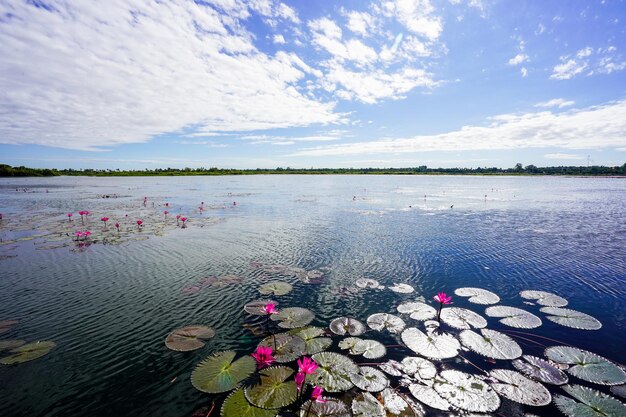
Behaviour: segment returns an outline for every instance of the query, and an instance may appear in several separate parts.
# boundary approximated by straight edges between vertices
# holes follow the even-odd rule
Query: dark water
[[[6,216],[0,235],[5,242],[33,232],[8,232],[5,220],[15,216],[28,227],[28,216],[56,217],[86,208],[98,216],[135,208],[145,216],[164,210],[158,205],[169,201],[172,212],[191,213],[190,228],[169,230],[165,235],[118,245],[94,244],[82,251],[73,251],[73,245],[43,251],[32,239],[0,246],[0,295],[0,320],[17,319],[21,322],[0,339],[54,340],[58,347],[41,359],[14,366],[0,366],[0,416],[186,416],[217,398],[196,391],[188,381],[194,366],[210,353],[231,348],[247,354],[260,339],[244,329],[243,303],[259,298],[258,287],[265,277],[250,265],[254,262],[273,263],[325,271],[325,283],[309,286],[293,278],[281,278],[294,284],[294,292],[279,298],[281,306],[305,306],[317,313],[315,325],[326,326],[331,319],[345,314],[365,320],[373,312],[394,312],[398,303],[465,286],[484,287],[502,296],[501,304],[522,307],[536,313],[538,308],[525,306],[517,294],[524,289],[552,291],[570,300],[569,307],[593,315],[603,323],[603,329],[593,332],[572,330],[547,321],[534,332],[624,362],[626,338],[626,183],[624,179],[352,176],[253,176],[249,177],[0,179],[0,211]],[[214,326],[218,335],[198,351],[187,353],[170,352],[162,341],[172,329],[193,323]],[[402,281],[416,287],[417,294],[365,291],[342,295],[342,287],[352,288],[355,280],[362,277],[378,279],[384,285]],[[180,289],[208,275],[236,274],[244,282],[221,288],[209,287],[195,294],[183,294]],[[195,217],[222,219],[209,227],[194,227]],[[541,346],[520,341],[526,353],[541,354]],[[558,414],[554,405],[531,411],[545,416]],[[455,305],[484,312],[456,296]],[[203,201],[211,208],[200,215],[195,208]],[[100,195],[118,193],[118,199],[102,199]],[[495,319],[489,319],[490,328],[499,329]],[[142,207],[144,195],[151,203]],[[45,221],[38,221],[38,228],[45,228]]]

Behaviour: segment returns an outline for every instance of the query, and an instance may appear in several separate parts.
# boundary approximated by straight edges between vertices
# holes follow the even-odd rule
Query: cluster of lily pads
[[[9,355],[0,358],[0,364],[5,365],[13,365],[37,359],[49,353],[56,345],[53,341],[37,341],[28,343],[24,340],[18,339],[8,339],[4,340],[0,339],[0,352],[8,350]],[[19,322],[17,320],[5,320],[0,322],[0,334],[7,332]]]
[[[283,307],[273,299],[254,300],[244,305],[243,310],[258,321],[264,336],[250,356],[233,350],[213,353],[197,365],[191,376],[192,385],[202,392],[215,395],[229,393],[221,403],[221,417],[270,417],[283,416],[318,417],[402,417],[432,415],[449,412],[465,415],[520,414],[553,404],[568,417],[606,416],[610,417],[626,416],[626,405],[614,396],[625,397],[626,372],[623,366],[591,352],[567,345],[544,346],[543,356],[526,355],[519,343],[541,344],[546,338],[529,332],[543,324],[542,317],[524,309],[499,304],[501,299],[492,292],[479,288],[457,288],[454,293],[484,311],[484,315],[466,308],[449,306],[452,297],[443,293],[436,294],[432,306],[423,299],[401,302],[393,313],[383,312],[372,314],[364,320],[352,317],[338,317],[322,327],[314,325],[315,312],[303,307]],[[528,305],[537,306],[548,321],[574,329],[591,331],[603,327],[597,319],[587,314],[567,308],[568,301],[558,295],[541,291],[522,291],[520,295]],[[216,334],[210,327],[193,326],[171,332],[165,344],[173,350],[191,350],[204,346],[204,340]],[[291,283],[274,281],[261,286],[260,293],[275,298],[292,291]],[[376,280],[362,279],[356,282],[357,287],[364,289],[385,290]],[[395,284],[387,289],[403,294],[414,293],[414,288],[407,284]],[[487,328],[490,319],[498,329]]]

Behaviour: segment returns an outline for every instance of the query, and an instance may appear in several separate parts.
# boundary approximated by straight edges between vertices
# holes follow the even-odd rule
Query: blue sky
[[[0,163],[38,167],[87,168],[230,167],[234,168],[309,167],[401,167],[422,165],[448,167],[541,165],[620,165],[626,162],[626,5],[624,1],[375,0],[371,1],[250,0],[166,1],[0,0]]]

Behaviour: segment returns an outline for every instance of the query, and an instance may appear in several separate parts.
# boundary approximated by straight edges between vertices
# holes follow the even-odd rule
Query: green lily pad
[[[312,358],[319,366],[316,371],[316,373],[312,375],[311,384],[321,386],[325,391],[332,392],[339,392],[346,391],[353,387],[351,380],[351,375],[359,372],[359,367],[349,358],[340,354],[332,352],[322,352],[312,356]]]
[[[498,409],[500,405],[500,399],[491,387],[481,378],[477,376],[454,370],[445,370],[440,373],[441,379],[437,379],[433,387],[438,394],[452,405],[463,410],[473,412],[492,412]]]
[[[405,327],[405,322],[399,317],[391,314],[385,313],[377,313],[369,316],[367,320],[368,326],[374,330],[381,331],[386,330],[393,334],[399,334]]]
[[[279,366],[264,369],[259,371],[260,379],[259,383],[245,389],[245,395],[248,401],[253,405],[260,408],[273,409],[284,407],[293,403],[297,398],[297,389],[294,380],[286,381],[295,372],[289,367]]]
[[[593,389],[579,385],[567,385],[562,388],[575,399],[560,395],[555,395],[554,402],[558,409],[564,414],[569,417],[621,417],[626,416],[626,404],[608,395]]]
[[[325,330],[318,327],[311,326],[300,329],[295,329],[288,332],[301,338],[305,341],[305,355],[311,355],[324,351],[332,345],[332,339],[328,337],[318,337],[324,335],[325,335]]]
[[[546,349],[545,353],[548,358],[554,362],[572,365],[566,370],[569,374],[589,382],[605,385],[618,385],[626,382],[626,372],[621,368],[607,359],[591,352],[572,347],[564,346],[554,346]]]
[[[348,337],[340,341],[338,345],[340,349],[345,350],[349,349],[352,350],[358,342],[362,340],[361,338],[355,337]]]
[[[272,354],[276,362],[281,363],[287,363],[295,360],[304,354],[306,349],[306,345],[303,339],[297,336],[286,333],[280,333],[272,336],[268,336],[260,342],[258,346],[263,346],[270,347],[274,350]]]
[[[313,321],[315,316],[313,312],[305,308],[297,307],[291,307],[280,310],[277,314],[270,315],[271,320],[279,322],[277,326],[288,329],[292,329],[306,326]]]
[[[310,400],[303,404],[300,410],[299,417],[352,417],[349,409],[344,402],[333,398],[329,398],[324,402],[318,402]]]
[[[397,293],[406,294],[412,293],[416,290],[410,285],[402,283],[394,283],[394,285],[389,287],[388,288],[392,291]]]
[[[601,322],[589,315],[575,310],[553,307],[544,307],[539,310],[546,314],[548,314],[546,318],[560,325],[577,329],[588,330],[599,330],[602,326]]]
[[[331,321],[329,327],[332,332],[338,335],[344,335],[348,334],[352,336],[358,336],[364,333],[366,329],[365,325],[361,322],[353,318],[344,317],[340,317]]]
[[[409,390],[415,399],[430,407],[440,410],[445,411],[450,410],[451,404],[438,393],[433,387],[425,385],[419,384],[409,384]]]
[[[350,353],[354,355],[361,355],[368,359],[374,359],[383,357],[386,353],[386,349],[383,344],[375,340],[366,339],[357,341],[355,345],[350,349]]]
[[[240,388],[231,394],[223,403],[221,411],[221,417],[276,417],[276,411],[261,409],[250,404],[245,397],[244,390]]]
[[[386,417],[386,413],[383,406],[373,395],[368,392],[364,392],[357,395],[354,399],[352,403],[352,410],[354,417]]]
[[[209,339],[215,336],[215,330],[206,326],[199,326],[195,325],[193,326],[188,326],[174,330],[166,337],[165,342],[166,347],[172,350],[181,352],[192,351],[203,347],[205,344],[201,339]]]
[[[452,327],[461,330],[475,328],[483,328],[487,326],[487,321],[480,315],[470,310],[463,308],[454,307],[442,309],[440,317],[443,322]]]
[[[535,356],[524,355],[519,359],[515,359],[512,363],[517,370],[536,380],[546,383],[556,385],[562,385],[568,383],[568,378],[566,374],[551,363]]]
[[[455,289],[455,295],[463,297],[469,297],[468,301],[472,303],[484,305],[495,304],[500,301],[500,297],[494,293],[480,288],[466,287],[462,288]]]
[[[544,306],[553,307],[563,307],[569,304],[567,300],[555,294],[543,291],[527,290],[520,292],[520,296],[525,299],[534,300],[540,305]]]
[[[460,344],[458,340],[451,335],[443,333],[441,334],[425,334],[416,328],[407,328],[401,335],[402,340],[407,347],[418,354],[431,359],[442,359],[455,357],[460,349]]]
[[[388,360],[388,361],[379,365],[378,365],[380,369],[384,371],[386,373],[393,376],[402,376],[404,372],[404,369],[403,364],[395,360]]]
[[[356,280],[355,285],[360,288],[380,289],[384,289],[385,287],[380,285],[380,284],[377,280],[365,278],[361,278]]]
[[[430,361],[426,359],[418,357],[406,357],[401,362],[403,370],[407,375],[414,376],[422,380],[427,380],[432,379],[436,376],[437,372],[435,365]]]
[[[490,317],[496,317],[500,318],[499,322],[508,326],[516,328],[532,329],[541,326],[542,322],[540,318],[533,314],[519,308],[506,306],[492,306],[485,309],[485,314]]]
[[[522,355],[522,348],[512,338],[502,333],[488,329],[481,329],[482,336],[471,330],[465,330],[460,333],[459,337],[463,345],[475,352],[484,356],[495,359],[508,360],[516,359]]]
[[[515,371],[504,369],[497,369],[490,371],[489,376],[501,382],[490,384],[493,389],[500,395],[512,401],[522,404],[532,406],[544,406],[549,404],[552,399],[550,392],[541,384],[531,380],[519,373]]]
[[[259,289],[259,292],[264,295],[271,295],[280,296],[285,295],[291,292],[293,288],[291,284],[281,281],[272,281],[262,285]]]
[[[385,376],[383,372],[368,366],[362,366],[358,373],[354,373],[350,375],[351,381],[357,387],[364,391],[373,392],[379,392],[386,388],[389,384],[389,380]]]
[[[12,339],[14,340],[0,340],[0,351],[4,350],[13,349],[14,349],[23,345],[27,342],[23,340]]]
[[[409,314],[411,318],[415,320],[422,321],[429,320],[435,318],[437,314],[437,310],[431,306],[427,304],[420,302],[407,302],[400,304],[397,308],[398,312],[406,314]]]
[[[37,342],[29,343],[10,350],[11,355],[0,359],[0,364],[8,365],[17,364],[37,359],[44,356],[50,352],[56,345],[53,341],[38,341]]]
[[[238,386],[241,382],[252,374],[256,369],[256,361],[250,356],[245,356],[233,362],[237,352],[231,351],[225,351],[216,353],[208,357],[195,367],[192,373],[191,378],[192,385],[197,389],[203,392],[210,393],[218,393],[230,391]]]
[[[255,300],[244,305],[244,311],[250,314],[255,315],[259,315],[263,316],[267,315],[264,309],[265,305],[270,304],[278,305],[277,301],[269,300]]]
[[[394,416],[401,417],[423,417],[425,413],[424,408],[405,395],[401,395],[398,391],[388,388],[387,388],[380,393],[381,401],[387,413],[388,417]]]

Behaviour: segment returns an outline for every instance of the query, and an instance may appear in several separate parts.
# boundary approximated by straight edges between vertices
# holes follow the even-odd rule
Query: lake
[[[0,335],[0,339],[52,340],[57,346],[40,359],[13,365],[0,365],[0,414],[4,416],[188,416],[216,400],[218,408],[225,394],[204,394],[193,387],[189,378],[196,365],[212,353],[232,349],[243,355],[252,351],[261,339],[259,324],[242,310],[244,303],[263,298],[258,287],[276,279],[293,285],[291,293],[275,297],[280,307],[306,307],[315,313],[314,325],[326,328],[335,317],[350,316],[365,322],[371,313],[387,312],[402,316],[408,327],[422,324],[396,312],[398,304],[419,299],[437,307],[432,298],[439,290],[453,295],[453,306],[470,308],[488,319],[490,330],[512,330],[484,314],[485,308],[453,293],[457,287],[479,287],[498,294],[502,305],[520,307],[542,318],[542,326],[529,332],[590,351],[614,361],[624,361],[626,333],[626,180],[606,178],[417,176],[260,176],[229,177],[73,177],[0,179],[0,238],[0,320],[19,320]],[[549,291],[567,299],[569,308],[592,315],[602,323],[601,330],[578,330],[556,324],[518,294],[524,290]],[[211,326],[217,334],[200,349],[186,353],[169,350],[163,342],[171,330],[193,324]],[[412,294],[355,287],[356,279],[373,278],[386,288],[402,282],[416,289]],[[560,343],[522,336],[516,340],[525,352],[542,357],[544,347]],[[544,407],[523,407],[524,411],[547,416],[559,414],[554,404]],[[481,368],[494,366],[473,352],[462,352]],[[378,338],[387,345],[400,344],[400,337],[386,334]],[[522,410],[504,403],[499,415],[514,415]],[[571,381],[610,393],[609,389],[570,377]],[[388,348],[389,356],[401,359],[407,350]],[[74,237],[76,230],[94,233],[88,240]],[[176,213],[188,218],[185,228],[177,227]],[[89,210],[92,214],[81,222],[80,210]],[[439,411],[426,407],[428,415],[439,415]],[[308,271],[320,278],[307,282]],[[331,351],[340,352],[335,337]],[[508,362],[498,362],[501,367],[513,369]],[[377,362],[353,356],[357,362]],[[477,371],[461,363],[465,372]],[[110,218],[104,230],[103,215]]]

